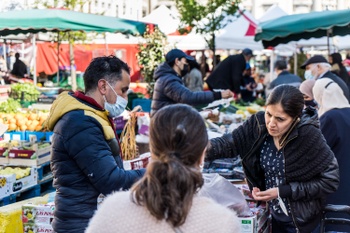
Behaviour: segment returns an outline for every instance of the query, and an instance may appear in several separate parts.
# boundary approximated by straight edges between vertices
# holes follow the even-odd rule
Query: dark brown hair
[[[301,116],[303,108],[304,108],[304,100],[303,95],[298,88],[295,87],[290,85],[284,84],[285,85],[280,85],[274,88],[270,95],[269,96],[266,102],[266,106],[271,105],[279,104],[280,103],[285,113],[294,119]]]
[[[118,81],[122,79],[122,70],[125,70],[130,75],[130,67],[124,62],[120,59],[115,56],[111,55],[107,56],[97,57],[93,59],[86,69],[84,74],[84,78],[85,92],[93,91],[97,88],[99,79],[104,79],[108,81],[112,86]]]
[[[152,155],[152,162],[148,165],[147,170],[143,178],[132,187],[133,201],[138,204],[146,206],[150,213],[159,220],[164,219],[174,227],[180,226],[184,223],[192,205],[192,200],[194,195],[203,184],[203,179],[200,170],[196,167],[199,165],[201,157],[208,143],[208,137],[204,121],[197,111],[188,105],[180,104],[176,104],[162,108],[151,118],[149,134],[150,138],[150,147]]]

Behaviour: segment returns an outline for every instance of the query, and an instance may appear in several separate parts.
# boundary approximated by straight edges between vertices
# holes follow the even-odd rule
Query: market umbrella
[[[78,12],[69,10],[55,9],[32,9],[28,10],[0,12],[0,35],[4,36],[12,34],[45,32],[73,31],[98,32],[98,33],[105,32],[118,32],[126,34],[142,34],[145,32],[147,24],[142,22],[112,17]]]
[[[125,34],[142,35],[146,30],[147,23],[137,21],[122,19],[114,17],[83,13],[69,10],[55,9],[32,9],[28,10],[12,11],[4,12],[0,12],[0,36],[15,35],[20,34],[44,32],[61,32],[74,31],[95,32],[99,33],[106,32],[117,32]],[[35,70],[34,81],[36,84],[36,72]]]
[[[316,12],[283,16],[279,18],[259,24],[255,37],[255,41],[262,40],[263,46],[266,48],[272,46],[272,47],[292,41],[297,41],[301,39],[320,38],[326,36],[328,37],[336,35],[342,36],[345,35],[350,34],[350,9],[340,10]]]

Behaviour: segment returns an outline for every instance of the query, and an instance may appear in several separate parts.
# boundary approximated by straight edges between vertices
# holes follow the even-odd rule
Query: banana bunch
[[[0,142],[0,147],[2,148],[17,147],[20,145],[19,141],[15,140],[10,140],[12,141]]]
[[[0,180],[0,188],[3,188],[6,184],[6,178],[5,177],[1,177]]]

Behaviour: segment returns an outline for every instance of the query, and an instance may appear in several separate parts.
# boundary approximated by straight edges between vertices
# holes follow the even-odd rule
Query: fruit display
[[[5,168],[0,170],[0,175],[8,175],[15,174],[17,180],[30,175],[31,169],[30,167],[12,167],[5,167]]]
[[[3,113],[15,113],[20,112],[21,106],[20,102],[19,101],[12,98],[8,98],[8,99],[0,104],[0,112]]]
[[[23,113],[19,112],[15,113],[5,113],[1,112],[0,115],[0,123],[4,124],[8,126],[8,131],[42,131],[44,130],[43,125],[44,121],[46,120],[48,116],[48,112],[36,111],[38,112],[31,112]]]
[[[37,101],[38,97],[39,97],[40,93],[33,84],[27,83],[15,83],[17,84],[12,84],[11,87],[10,97],[17,99],[22,101],[33,102]]]

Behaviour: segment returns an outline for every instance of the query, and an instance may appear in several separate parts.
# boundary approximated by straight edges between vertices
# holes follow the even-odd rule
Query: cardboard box
[[[0,164],[3,165],[7,165],[9,162],[8,156],[5,156],[4,153],[7,149],[8,148],[1,148],[0,146]]]
[[[257,223],[257,215],[255,215],[251,217],[239,217],[239,219],[241,223],[241,233],[257,233],[258,226]]]
[[[143,168],[146,168],[147,164],[148,165],[150,158],[150,153],[146,153],[142,155],[144,156],[140,156],[140,157],[133,160],[127,160],[123,161],[123,165],[125,170],[135,170]]]
[[[0,175],[0,199],[1,199],[10,195],[12,192],[13,183],[16,181],[16,177],[15,174],[11,174],[7,175]]]
[[[270,229],[270,221],[268,208],[265,207],[267,206],[259,206],[257,207],[251,208],[251,210],[252,216],[246,217],[239,217],[239,218],[241,222],[241,233],[262,233],[266,231],[268,229]]]
[[[53,213],[55,208],[54,204],[40,205],[26,204],[22,206],[22,222],[25,224],[30,224],[30,223],[34,224],[47,225],[51,225],[51,223],[54,217]]]
[[[37,224],[27,223],[23,223],[23,233],[54,233],[52,226],[47,224]]]
[[[28,188],[37,184],[37,168],[35,167],[30,167],[30,173],[29,175],[19,179],[16,179],[14,183],[12,183],[12,193],[10,194],[18,193],[22,191],[27,188]],[[23,169],[27,168],[25,167],[21,168]],[[6,170],[6,167],[5,168]]]

